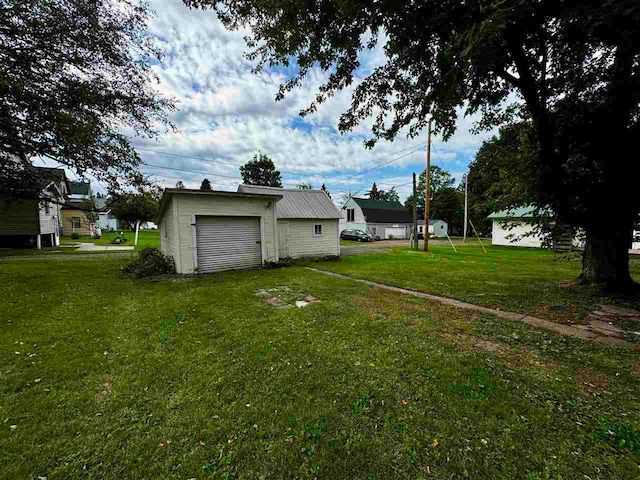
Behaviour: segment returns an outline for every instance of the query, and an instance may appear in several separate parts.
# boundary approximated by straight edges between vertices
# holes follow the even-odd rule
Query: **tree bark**
[[[633,222],[617,222],[613,221],[610,228],[607,224],[586,231],[586,240],[582,264],[582,272],[579,279],[582,283],[597,285],[607,291],[625,293],[636,291],[639,286],[632,281],[629,268],[629,251],[633,229]]]

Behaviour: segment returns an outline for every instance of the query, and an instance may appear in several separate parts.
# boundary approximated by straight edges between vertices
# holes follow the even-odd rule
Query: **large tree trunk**
[[[604,223],[598,228],[587,230],[586,235],[586,241],[582,264],[582,272],[580,276],[580,281],[589,284],[596,284],[608,291],[625,293],[635,291],[637,286],[632,280],[629,268],[629,251],[633,229],[633,222],[619,222],[613,221]]]

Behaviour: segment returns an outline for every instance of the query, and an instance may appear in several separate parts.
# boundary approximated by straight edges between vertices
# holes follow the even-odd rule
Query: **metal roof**
[[[534,218],[536,211],[536,207],[529,205],[527,206],[522,206],[496,212],[491,214],[486,218],[493,219],[518,218]],[[547,209],[541,209],[536,213],[541,216],[551,216],[551,210]]]
[[[90,183],[88,182],[75,181],[71,181],[71,194],[77,194],[82,195],[89,196],[90,192]]]
[[[277,218],[286,219],[337,219],[341,218],[341,213],[330,198],[324,191],[318,190],[280,189],[282,188],[250,185],[240,185],[237,190],[244,193],[277,194],[282,195],[282,199],[276,204],[276,212]]]

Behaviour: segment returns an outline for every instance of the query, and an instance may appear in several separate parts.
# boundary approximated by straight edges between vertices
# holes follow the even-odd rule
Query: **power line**
[[[363,174],[376,169],[381,168],[394,162],[413,154],[418,151],[417,147],[416,149],[410,152],[395,158],[389,161],[375,166],[348,176],[343,179],[349,179]],[[421,147],[423,144],[418,144],[417,146]]]
[[[135,149],[143,151],[181,158],[198,160],[210,163],[219,163],[237,167],[241,167],[243,165],[221,160],[209,159],[195,156],[178,154],[143,148],[134,146]],[[417,151],[417,147],[421,147],[423,144],[419,143],[395,152],[394,154],[402,153],[410,149],[415,149],[408,153],[384,163],[351,175],[345,178],[347,179],[355,177],[372,170],[377,169],[401,159],[414,153]],[[280,170],[281,173],[292,175],[306,176],[319,175],[317,174],[312,174],[305,172],[295,172]],[[169,167],[160,167],[165,168],[178,169]],[[194,171],[191,173],[203,173]]]

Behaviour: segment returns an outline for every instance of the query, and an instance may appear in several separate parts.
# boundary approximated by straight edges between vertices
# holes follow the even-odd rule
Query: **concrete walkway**
[[[109,245],[97,245],[90,243],[77,243],[74,245],[78,247],[74,252],[110,252],[133,251],[135,246]]]
[[[588,325],[570,325],[560,324],[524,314],[499,310],[472,304],[449,298],[434,295],[366,280],[353,278],[349,276],[311,267],[304,268],[322,274],[338,278],[349,280],[374,287],[423,298],[456,307],[482,313],[488,313],[502,319],[523,322],[534,327],[546,329],[562,335],[580,338],[596,343],[607,344],[628,344],[624,340],[603,328],[599,328]]]

